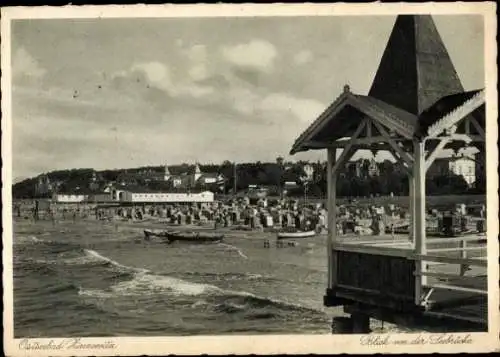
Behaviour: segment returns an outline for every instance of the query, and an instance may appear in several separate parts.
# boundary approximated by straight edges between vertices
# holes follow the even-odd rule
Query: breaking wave
[[[236,313],[252,314],[246,318],[257,319],[271,318],[280,312],[273,311],[276,309],[282,312],[296,311],[318,313],[322,312],[314,308],[257,295],[243,291],[226,290],[210,284],[197,283],[165,275],[158,275],[147,272],[138,272],[133,275],[133,279],[112,285],[107,289],[88,289],[80,288],[78,294],[83,297],[106,299],[129,297],[147,297],[153,299],[156,295],[165,296],[166,302],[169,296],[181,296],[192,300],[190,307],[195,308],[211,309],[215,312],[231,314]]]
[[[314,316],[319,316],[320,311],[310,307],[257,295],[244,291],[227,290],[211,284],[190,281],[180,278],[167,275],[157,274],[145,269],[124,265],[91,249],[79,247],[77,251],[63,252],[54,260],[46,261],[39,259],[30,262],[34,269],[50,269],[46,273],[52,272],[51,266],[57,265],[78,266],[99,266],[106,267],[114,272],[110,276],[109,271],[101,276],[101,282],[107,282],[108,287],[102,288],[89,288],[69,283],[54,286],[50,289],[50,293],[59,293],[65,291],[74,291],[82,298],[90,302],[99,300],[118,299],[149,300],[162,301],[182,301],[192,308],[219,314],[241,314],[244,319],[269,319],[295,312],[302,312]],[[274,278],[257,274],[237,273],[188,273],[195,279],[200,277],[207,278],[213,281],[220,280],[265,280]],[[38,243],[39,239],[35,237],[32,241]],[[67,256],[78,252],[78,256]]]
[[[143,273],[150,272],[146,269],[132,267],[121,264],[118,262],[102,255],[95,251],[90,249],[84,249],[84,256],[65,260],[65,264],[98,264],[106,266],[111,266],[119,269],[126,272],[132,272]]]

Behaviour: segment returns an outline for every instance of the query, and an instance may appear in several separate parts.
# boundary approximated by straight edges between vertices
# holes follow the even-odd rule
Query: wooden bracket
[[[413,158],[399,146],[397,142],[393,139],[381,124],[374,120],[372,121],[374,125],[385,139],[386,139],[387,144],[388,142],[392,148],[400,157],[407,165],[410,169],[412,167],[413,163]]]

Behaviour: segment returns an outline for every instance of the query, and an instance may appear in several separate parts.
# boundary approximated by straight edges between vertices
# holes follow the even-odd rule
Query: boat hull
[[[157,232],[150,230],[145,229],[144,232],[145,236],[145,240],[150,240],[153,238],[159,238],[163,241],[169,244],[175,242],[203,243],[217,243],[222,241],[224,237],[223,235],[211,234],[206,233],[188,232],[183,232],[161,231]]]
[[[203,244],[212,243],[218,243],[222,241],[224,237],[223,235],[212,235],[204,233],[198,233],[190,232],[184,233],[177,232],[173,233],[167,233],[166,239],[167,239],[169,243],[178,242],[183,242]]]
[[[287,239],[296,239],[312,237],[318,234],[314,231],[306,231],[304,232],[278,232],[277,234],[277,238],[278,240]]]
[[[145,229],[144,232],[144,236],[145,240],[150,240],[153,238],[166,238],[167,236],[167,232],[161,231],[163,232],[157,232]]]

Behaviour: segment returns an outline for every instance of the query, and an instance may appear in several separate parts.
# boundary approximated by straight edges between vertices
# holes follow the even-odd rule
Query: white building
[[[462,176],[470,187],[476,180],[476,164],[474,159],[464,156],[463,157],[451,159],[449,165],[449,170],[455,174],[455,175]]]
[[[451,173],[458,176],[462,176],[470,187],[476,180],[476,162],[474,159],[467,156],[461,156],[459,157],[441,158],[437,158],[431,166],[427,172],[427,177],[430,178],[437,176],[442,176],[451,174]]]
[[[314,168],[312,165],[308,164],[306,164],[305,166],[304,164],[303,170],[306,176],[305,179],[307,181],[311,181],[313,180],[314,172]]]
[[[196,193],[190,193],[184,192],[180,193],[174,192],[142,192],[130,190],[131,191],[126,190],[119,193],[119,202],[136,203],[207,203],[214,202],[214,193],[207,191]]]
[[[88,197],[88,195],[77,193],[57,193],[53,195],[53,201],[59,203],[80,203],[86,201]]]
[[[188,187],[200,187],[212,185],[218,185],[222,186],[224,184],[225,180],[224,176],[219,173],[203,173],[200,168],[199,164],[195,164],[195,165],[191,167],[185,172],[179,175],[172,175],[166,164],[164,167],[164,182],[170,182],[173,188]]]
[[[114,201],[121,201],[123,197],[125,190],[126,189],[122,189],[112,188],[110,193],[111,195],[111,200]]]

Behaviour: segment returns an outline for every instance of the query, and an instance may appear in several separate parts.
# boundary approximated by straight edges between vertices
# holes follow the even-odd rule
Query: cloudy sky
[[[369,88],[395,20],[394,16],[376,17],[213,18],[36,20],[17,20],[12,23],[13,125],[13,177],[27,177],[55,169],[86,167],[100,169],[193,162],[252,161],[274,161],[278,155],[287,156],[294,140],[340,93],[344,84],[349,83],[352,91],[365,94]],[[483,26],[481,16],[441,16],[434,19],[466,90],[483,87]],[[310,152],[294,156],[293,159],[323,159],[323,153]]]

